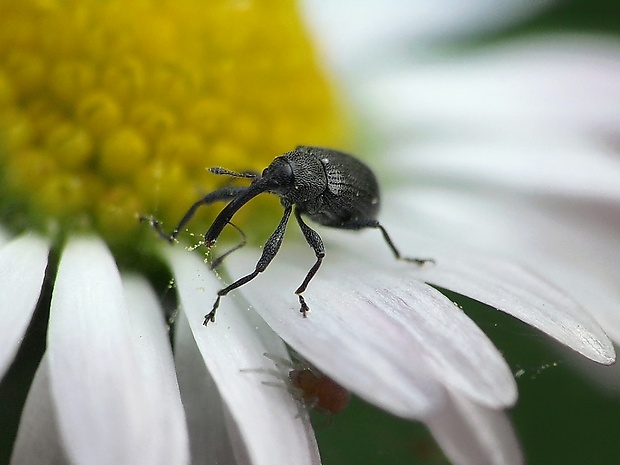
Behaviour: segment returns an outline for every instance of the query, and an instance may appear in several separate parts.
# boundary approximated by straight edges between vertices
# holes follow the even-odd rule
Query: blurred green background
[[[518,404],[510,414],[530,465],[574,464],[617,465],[620,461],[620,395],[604,391],[579,372],[559,347],[545,336],[508,316],[460,296],[449,294],[479,324],[504,354],[514,372],[524,370],[517,380],[520,394]],[[364,464],[373,465],[429,464],[433,465],[448,463],[423,425],[395,418],[355,398],[343,413],[331,418],[313,414],[324,465]],[[481,39],[486,42],[507,40],[516,36],[547,31],[607,33],[620,36],[620,0],[574,0],[558,2],[556,6],[522,24]],[[0,385],[0,465],[8,463],[21,409],[34,371],[44,348],[46,327],[34,323],[14,365]]]

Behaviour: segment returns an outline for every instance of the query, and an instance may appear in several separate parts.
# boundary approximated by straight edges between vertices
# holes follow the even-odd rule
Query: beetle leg
[[[387,231],[382,225],[377,222],[376,228],[380,229],[383,236],[388,245],[391,249],[394,254],[396,259],[418,264],[421,266],[427,264],[427,263],[434,264],[435,260],[431,258],[425,258],[421,259],[419,258],[402,256],[391,239]]]
[[[196,212],[201,206],[210,204],[219,201],[225,201],[233,199],[249,188],[246,186],[228,186],[216,190],[206,195],[201,199],[196,202],[189,208],[172,233],[168,234],[163,229],[160,222],[153,217],[140,216],[139,220],[149,222],[152,228],[164,239],[172,243],[176,238],[183,227],[192,219]]]
[[[305,291],[309,283],[318,270],[325,255],[325,251],[323,241],[317,232],[312,229],[304,222],[298,209],[296,207],[295,212],[295,216],[298,223],[307,242],[314,251],[316,256],[316,262],[308,272],[303,282],[295,292],[298,296],[301,306],[300,311],[305,319],[309,308],[301,294]]]
[[[223,261],[227,256],[243,247],[247,244],[247,239],[245,233],[237,226],[231,222],[227,224],[229,224],[237,230],[240,234],[242,239],[241,242],[236,245],[215,259],[211,262],[210,266],[212,270],[216,269]]]
[[[262,253],[253,272],[239,279],[228,286],[218,291],[218,296],[210,312],[206,315],[203,323],[205,326],[210,322],[214,322],[216,311],[219,306],[221,297],[225,296],[231,291],[240,287],[254,279],[260,273],[264,271],[279,251],[284,235],[288,221],[292,211],[292,207],[285,207],[284,213],[278,225],[263,247]]]
[[[366,228],[374,228],[380,230],[388,246],[389,246],[397,260],[402,260],[408,262],[415,263],[421,266],[427,264],[427,263],[434,264],[436,260],[429,258],[424,258],[424,259],[402,256],[401,254],[390,237],[386,229],[376,220],[373,220],[358,224],[359,229]]]

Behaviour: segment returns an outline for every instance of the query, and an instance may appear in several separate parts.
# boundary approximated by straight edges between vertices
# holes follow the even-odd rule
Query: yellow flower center
[[[219,165],[234,170],[262,170],[274,157],[300,144],[337,145],[341,128],[327,84],[315,62],[313,52],[292,1],[203,0],[0,0],[0,214],[3,225],[17,231],[35,228],[49,232],[88,229],[99,231],[114,248],[134,246],[139,237],[155,237],[146,225],[136,221],[139,214],[154,214],[170,231],[192,203],[227,180],[209,173],[206,168]],[[190,227],[197,234],[205,231],[215,212],[199,216]],[[259,202],[260,215],[250,212],[254,219],[265,216],[264,202]]]

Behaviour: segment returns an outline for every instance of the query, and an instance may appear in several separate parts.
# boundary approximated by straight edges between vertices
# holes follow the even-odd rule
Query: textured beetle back
[[[380,198],[378,182],[373,172],[363,163],[354,157],[343,152],[334,150],[314,147],[298,147],[297,150],[319,159],[325,171],[327,182],[326,188],[320,199],[320,204],[308,204],[306,213],[312,220],[322,225],[349,229],[358,229],[363,222],[376,219],[380,206]]]

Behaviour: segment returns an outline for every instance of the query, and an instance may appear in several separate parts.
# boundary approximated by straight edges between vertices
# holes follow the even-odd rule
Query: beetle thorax
[[[288,153],[283,156],[289,163],[292,169],[293,177],[293,184],[285,196],[282,196],[284,201],[294,204],[303,203],[315,199],[323,194],[327,187],[327,179],[324,167],[319,159],[311,154],[295,152]]]

